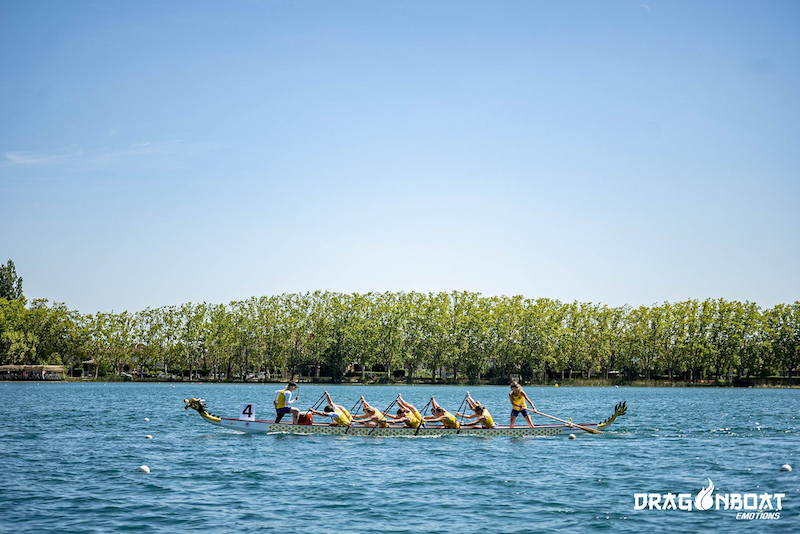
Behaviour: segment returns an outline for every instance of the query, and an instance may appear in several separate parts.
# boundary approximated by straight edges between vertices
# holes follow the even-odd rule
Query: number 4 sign
[[[241,403],[240,406],[239,420],[255,421],[255,409],[254,404],[250,403]]]

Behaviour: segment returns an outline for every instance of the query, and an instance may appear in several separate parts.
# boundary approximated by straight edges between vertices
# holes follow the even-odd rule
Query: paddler
[[[386,417],[392,419],[394,423],[402,423],[404,427],[413,428],[419,428],[420,420],[415,417],[413,413],[409,410],[403,408],[399,408],[396,413],[396,415],[386,414],[385,413]]]
[[[289,382],[287,386],[282,390],[276,390],[273,402],[276,410],[276,414],[275,423],[279,423],[283,416],[288,413],[291,413],[293,424],[297,424],[300,412],[299,408],[290,406],[299,400],[299,393],[292,400],[292,393],[298,389],[297,383]]]
[[[372,406],[361,396],[360,398],[363,404],[364,414],[352,417],[353,420],[365,421],[365,426],[370,427],[380,426],[382,428],[388,428],[389,426],[385,414]]]
[[[490,414],[488,409],[478,403],[473,409],[474,411],[474,415],[469,415],[457,413],[456,416],[465,419],[476,419],[468,423],[462,423],[461,427],[474,427],[480,425],[484,428],[494,428],[495,424],[491,415]]]
[[[329,405],[324,406],[324,411],[320,411],[312,409],[308,411],[314,415],[325,417],[330,417],[332,421],[330,422],[330,426],[349,426],[348,420],[344,414],[339,410],[334,408]]]
[[[416,428],[422,423],[423,417],[419,410],[413,405],[403,399],[401,394],[398,394],[397,401],[399,407],[405,411],[408,415],[412,422],[416,421],[416,423],[410,426]]]
[[[445,410],[436,402],[433,396],[431,398],[431,410],[433,415],[423,417],[423,421],[437,422],[441,422],[445,428],[458,429],[460,426],[458,422],[456,416]]]
[[[344,406],[334,403],[329,393],[326,390],[325,394],[328,404],[324,407],[324,411],[310,410],[311,413],[318,416],[331,418],[330,426],[350,426],[352,418],[348,410]]]
[[[514,428],[516,419],[518,415],[523,414],[530,428],[534,426],[528,411],[526,400],[530,403],[532,411],[537,412],[534,404],[523,390],[519,383],[515,381],[510,384],[509,398],[512,405],[509,428]]]
[[[400,406],[395,415],[386,414],[386,416],[394,420],[393,422],[400,423],[409,428],[418,428],[422,422],[422,416],[418,410],[412,405],[404,401],[398,395],[398,405]]]
[[[348,425],[352,423],[352,416],[349,410],[345,406],[338,404],[333,403],[330,395],[326,390],[325,394],[329,405],[342,412],[347,419],[347,423]]]

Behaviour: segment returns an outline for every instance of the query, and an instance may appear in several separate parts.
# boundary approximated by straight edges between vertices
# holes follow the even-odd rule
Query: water
[[[240,401],[256,402],[257,417],[269,417],[274,385],[0,383],[0,456],[3,460],[0,494],[3,505],[1,532],[255,532],[340,533],[549,532],[553,530],[639,532],[650,530],[738,532],[745,528],[766,532],[800,532],[800,391],[756,389],[525,388],[542,412],[580,422],[597,422],[610,416],[617,401],[628,400],[628,412],[603,436],[504,438],[459,437],[399,438],[268,435],[242,435],[207,424],[194,412],[183,410],[183,398],[203,397],[214,414],[236,417]],[[634,493],[697,493],[712,480],[718,493],[785,493],[780,520],[737,520],[735,511],[634,510]],[[417,386],[399,387],[328,386],[335,400],[350,407],[362,392],[375,406],[387,406],[398,392],[421,409],[432,393],[447,409],[456,410],[466,388]],[[471,393],[489,407],[498,422],[508,423],[507,387],[473,387]],[[310,405],[324,392],[324,386],[301,385],[301,405]],[[150,475],[137,472],[141,464],[150,466]],[[780,472],[784,463],[792,464],[794,472]]]

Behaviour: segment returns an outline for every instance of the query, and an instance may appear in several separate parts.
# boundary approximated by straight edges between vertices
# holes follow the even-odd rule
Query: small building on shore
[[[39,381],[43,380],[52,381],[63,380],[65,377],[65,370],[63,365],[4,365],[0,367],[0,380],[30,380]]]
[[[96,363],[94,359],[90,359],[88,360],[82,361],[83,371],[81,376],[85,378],[94,376],[96,371],[95,366],[96,368]]]

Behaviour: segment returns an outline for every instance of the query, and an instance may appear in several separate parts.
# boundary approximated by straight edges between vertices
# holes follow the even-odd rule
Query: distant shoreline
[[[599,379],[578,379],[559,381],[552,381],[547,383],[523,382],[525,387],[636,387],[659,388],[729,388],[800,389],[800,378],[777,378],[744,379],[731,381],[719,381],[711,380],[695,383],[679,381],[657,380],[622,381]],[[0,380],[3,383],[142,383],[153,383],[188,384],[192,383],[258,385],[273,386],[283,384],[288,381],[233,381],[201,379],[167,380],[159,379],[125,380],[109,376],[96,378],[87,378],[69,377],[64,380]],[[334,382],[330,380],[301,378],[296,377],[294,381],[299,384],[310,385],[345,386],[456,386],[465,387],[488,386],[506,386],[507,384],[494,381],[470,382],[466,380],[455,382],[433,382],[425,380],[405,381],[366,381]]]

